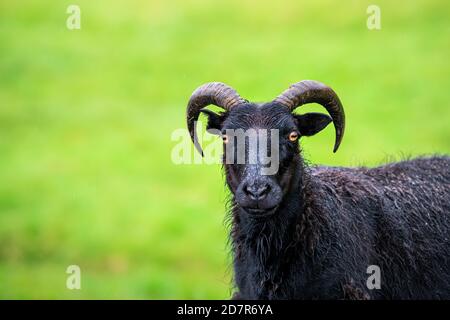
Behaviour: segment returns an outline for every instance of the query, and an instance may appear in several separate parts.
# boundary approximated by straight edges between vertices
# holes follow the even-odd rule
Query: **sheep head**
[[[203,85],[194,91],[189,101],[187,109],[187,125],[193,142],[198,151],[203,154],[197,139],[196,128],[196,122],[201,112],[208,116],[208,129],[222,136],[224,143],[224,164],[228,185],[233,194],[238,205],[251,215],[260,217],[269,215],[274,212],[289,189],[290,184],[300,152],[298,141],[301,136],[311,136],[321,131],[332,121],[335,127],[336,135],[333,152],[337,151],[343,137],[345,125],[345,114],[341,103],[335,92],[327,86],[317,81],[305,80],[292,85],[271,102],[259,104],[249,102],[241,97],[234,89],[225,84],[216,82]],[[318,113],[294,114],[294,109],[309,103],[319,103],[328,111],[329,115]],[[261,149],[271,155],[277,154],[277,167],[275,171],[267,171],[268,163],[263,159]],[[212,104],[222,108],[225,112],[217,113],[205,108]],[[242,144],[237,140],[243,137]]]

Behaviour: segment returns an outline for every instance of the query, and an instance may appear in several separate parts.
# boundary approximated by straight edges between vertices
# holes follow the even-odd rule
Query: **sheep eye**
[[[288,135],[289,140],[293,142],[297,140],[299,136],[297,132],[296,131],[292,131],[289,135],[289,137]]]
[[[223,133],[222,138],[223,141],[226,145],[228,142],[228,136],[224,134]]]

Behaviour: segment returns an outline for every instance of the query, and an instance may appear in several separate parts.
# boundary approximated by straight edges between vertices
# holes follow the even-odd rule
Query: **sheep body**
[[[372,168],[307,167],[299,157],[295,159],[297,163],[290,191],[275,215],[265,219],[256,219],[240,213],[241,208],[234,203],[231,212],[231,240],[234,258],[235,280],[237,291],[235,298],[258,299],[450,299],[450,158],[443,156],[419,158]],[[366,268],[371,265],[379,266],[381,273],[381,288],[369,290],[366,284],[369,275]]]

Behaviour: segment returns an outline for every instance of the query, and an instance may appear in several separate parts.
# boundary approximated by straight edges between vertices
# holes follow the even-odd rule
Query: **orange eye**
[[[292,131],[289,135],[289,140],[293,142],[297,140],[299,136],[297,132],[296,131]]]
[[[222,138],[223,141],[226,145],[228,142],[228,136],[224,134],[223,133]]]

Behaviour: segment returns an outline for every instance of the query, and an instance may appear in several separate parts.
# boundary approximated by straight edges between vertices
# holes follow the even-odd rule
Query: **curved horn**
[[[202,148],[198,142],[195,125],[200,113],[201,109],[211,104],[218,106],[228,111],[237,105],[246,102],[246,100],[240,97],[238,93],[232,88],[224,83],[216,82],[211,82],[203,85],[196,89],[191,96],[187,107],[187,111],[186,115],[187,119],[187,124],[190,135],[195,147],[200,153],[203,156]]]
[[[329,87],[319,82],[311,80],[305,80],[293,84],[273,101],[285,106],[291,111],[302,105],[310,103],[319,103],[325,108],[332,118],[335,127],[336,135],[333,152],[336,152],[342,140],[345,127],[345,114],[341,103],[336,93]]]

